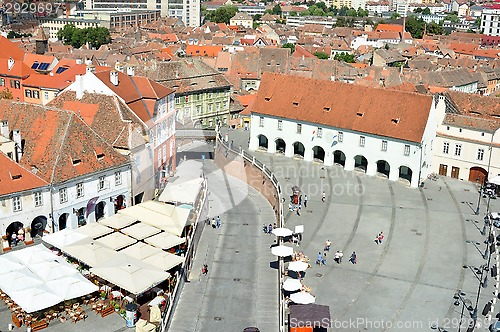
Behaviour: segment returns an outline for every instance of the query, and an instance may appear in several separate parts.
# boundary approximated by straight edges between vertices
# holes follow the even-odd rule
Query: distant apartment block
[[[293,27],[301,27],[307,24],[316,24],[324,26],[327,28],[331,28],[335,25],[336,21],[336,18],[331,17],[313,16],[294,16],[296,17],[288,16],[286,24]]]
[[[481,32],[488,36],[500,36],[500,4],[495,4],[483,9],[481,24]]]
[[[57,33],[64,28],[65,25],[70,24],[74,25],[77,28],[83,28],[105,26],[102,21],[94,19],[74,18],[40,18],[39,20],[41,25],[44,29],[44,30],[49,32],[49,39],[53,40],[57,39]]]

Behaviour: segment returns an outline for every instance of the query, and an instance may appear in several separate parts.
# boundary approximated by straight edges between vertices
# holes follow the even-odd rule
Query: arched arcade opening
[[[34,218],[31,224],[31,230],[30,234],[32,238],[38,236],[42,237],[43,235],[43,231],[46,227],[47,223],[47,218],[44,216],[39,216],[35,218]]]
[[[293,143],[293,148],[294,156],[300,156],[303,158],[305,154],[305,149],[304,145],[300,142],[297,142]]]
[[[325,151],[322,147],[318,146],[314,146],[312,150],[313,150],[313,160],[318,161],[324,162],[325,155]]]
[[[276,152],[281,154],[285,154],[286,148],[286,144],[284,140],[280,138],[277,138],[275,141]]]
[[[333,156],[334,160],[334,164],[338,164],[343,166],[344,168],[345,166],[346,157],[345,155],[342,151],[338,150],[336,150],[335,152],[334,150]]]
[[[390,172],[390,166],[388,162],[384,160],[378,160],[376,164],[377,164],[377,173],[381,174],[387,177],[388,179]]]
[[[368,162],[366,158],[365,157],[361,155],[358,155],[354,157],[355,163],[354,168],[355,166],[355,169],[363,170],[365,173],[367,170]]]
[[[399,178],[408,181],[411,185],[412,177],[412,169],[406,166],[400,166],[399,169]]]
[[[268,149],[268,140],[266,136],[261,134],[259,135],[258,136],[258,144],[259,148],[266,149]]]

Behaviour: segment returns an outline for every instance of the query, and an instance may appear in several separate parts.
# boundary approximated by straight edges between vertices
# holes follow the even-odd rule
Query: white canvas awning
[[[163,232],[148,238],[144,239],[145,242],[154,246],[158,248],[166,250],[171,248],[177,245],[183,244],[186,240],[185,238],[182,238],[172,234],[165,232]]]
[[[101,219],[97,222],[113,229],[120,229],[128,226],[132,224],[138,220],[138,219],[129,216],[125,214],[118,213],[103,219]]]
[[[170,274],[160,269],[125,255],[122,255],[102,266],[89,269],[91,272],[115,285],[120,287],[136,295],[141,293],[157,285],[168,278]]]
[[[84,240],[77,243],[61,248],[62,251],[82,262],[92,267],[104,264],[108,261],[116,257],[117,253],[113,250],[100,244],[93,241],[88,242]]]
[[[102,245],[112,249],[114,250],[118,250],[124,248],[137,242],[137,240],[128,236],[118,232],[114,232],[114,233],[108,235],[104,237],[97,239],[95,242]]]
[[[30,313],[44,309],[55,305],[65,300],[63,297],[54,293],[54,291],[47,286],[42,284],[37,286],[14,292],[8,293],[12,300],[19,305],[22,309],[28,313]]]
[[[27,267],[22,270],[17,270],[5,275],[0,278],[0,288],[9,295],[14,292],[33,287],[41,285],[44,283],[41,279],[39,279]]]
[[[51,280],[46,283],[49,288],[53,289],[55,294],[64,298],[64,300],[68,300],[83,296],[97,291],[99,290],[98,286],[87,280],[83,275],[77,274],[73,275],[59,278],[60,279]]]
[[[6,258],[8,256],[0,256],[0,275],[14,271],[19,270],[21,270],[25,268],[25,266],[16,260],[16,261]]]
[[[152,255],[146,258],[142,259],[143,262],[147,263],[167,271],[178,265],[182,264],[186,258],[166,252],[162,251]]]
[[[129,236],[139,240],[143,240],[145,238],[152,236],[161,232],[161,229],[142,223],[138,223],[133,225],[132,225],[122,229],[121,228],[121,232]]]
[[[55,232],[51,234],[45,235],[42,238],[43,241],[57,248],[61,248],[87,238],[87,235],[76,231],[72,229],[63,229],[63,230]]]
[[[54,260],[48,262],[38,263],[30,266],[30,268],[41,280],[46,281],[57,280],[57,279],[69,276],[77,275],[79,274],[78,270],[66,262],[62,263],[58,260]]]
[[[22,250],[17,250],[9,253],[9,258],[14,259],[21,263],[21,264],[28,265],[54,260],[57,256],[41,244],[40,245],[28,247]]]
[[[98,223],[90,223],[88,224],[80,227],[76,229],[75,230],[76,233],[81,234],[94,239],[111,233],[115,231],[111,228],[105,226],[105,225]]]
[[[182,208],[179,208],[169,204],[153,201],[148,201],[119,211],[118,213],[132,217],[146,224],[153,226],[170,233],[179,236],[181,235],[186,224],[187,223],[190,210]]]
[[[174,202],[191,204],[195,203],[203,184],[204,179],[199,177],[194,179],[187,177],[177,179],[173,182],[167,184],[165,188],[159,197],[158,200],[162,202]]]
[[[118,252],[122,253],[139,260],[143,260],[145,258],[155,254],[163,252],[161,249],[152,246],[141,242],[139,242],[122,250]]]

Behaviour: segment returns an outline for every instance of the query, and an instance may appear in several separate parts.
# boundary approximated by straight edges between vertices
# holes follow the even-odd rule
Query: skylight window
[[[357,116],[359,117],[363,117],[364,113],[362,112],[357,112]]]
[[[76,166],[80,164],[81,162],[81,160],[79,159],[74,159],[72,160],[73,166]],[[99,157],[98,158],[99,160]]]
[[[327,112],[328,112],[332,109],[329,107],[324,107],[323,110]]]
[[[397,124],[400,122],[400,118],[395,118],[391,119],[392,123]]]

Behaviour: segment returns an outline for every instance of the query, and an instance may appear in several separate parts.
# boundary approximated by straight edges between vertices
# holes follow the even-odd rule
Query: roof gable
[[[47,185],[48,183],[30,171],[13,161],[0,151],[0,168],[0,196],[14,193],[37,188]]]

